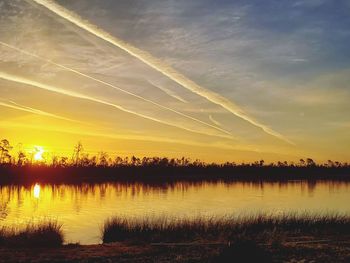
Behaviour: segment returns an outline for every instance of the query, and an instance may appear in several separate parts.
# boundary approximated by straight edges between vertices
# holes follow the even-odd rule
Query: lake
[[[90,244],[101,243],[101,227],[106,219],[115,215],[120,215],[129,218],[155,217],[166,216],[170,218],[179,217],[215,216],[220,217],[227,215],[246,215],[260,213],[269,213],[276,214],[288,212],[297,212],[324,213],[333,212],[350,214],[350,183],[346,182],[322,181],[317,182],[299,181],[290,181],[286,182],[269,182],[255,183],[251,182],[181,183],[157,185],[115,183],[71,185],[42,185],[36,184],[28,187],[22,186],[0,186],[0,226],[20,227],[29,222],[36,222],[51,219],[56,219],[63,224],[63,228],[67,242],[79,242],[83,244]]]

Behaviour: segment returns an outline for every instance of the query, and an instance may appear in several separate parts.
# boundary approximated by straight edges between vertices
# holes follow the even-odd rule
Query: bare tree
[[[83,150],[83,146],[81,142],[79,141],[75,147],[74,150],[73,157],[73,161],[76,166],[80,163],[79,162],[80,155]]]

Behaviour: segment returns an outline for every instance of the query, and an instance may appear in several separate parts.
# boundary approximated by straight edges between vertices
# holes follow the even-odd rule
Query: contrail
[[[228,139],[232,139],[232,136],[214,134],[206,133],[201,131],[195,130],[182,126],[172,123],[155,118],[139,113],[126,109],[119,105],[115,104],[99,99],[79,93],[78,92],[70,91],[49,85],[41,83],[31,80],[18,76],[12,75],[4,72],[0,72],[0,79],[11,81],[22,84],[28,85],[39,88],[45,90],[75,98],[82,99],[90,101],[112,107],[131,114],[166,125],[182,129],[188,131],[205,135],[212,136],[220,137]]]
[[[6,47],[17,51],[26,55],[34,57],[40,60],[58,67],[84,77],[92,80],[99,83],[129,95],[146,102],[154,105],[165,110],[169,111],[186,118],[212,128],[229,135],[233,135],[231,133],[223,129],[205,122],[186,114],[182,113],[178,111],[162,105],[158,103],[138,95],[118,87],[114,85],[86,74],[83,73],[79,71],[63,65],[61,64],[56,63],[52,61],[34,54],[1,41],[0,40],[0,44]]]
[[[32,0],[32,1],[45,7],[59,16],[69,21],[77,26],[106,41],[130,54],[162,74],[166,76],[180,85],[194,93],[205,98],[209,101],[222,107],[237,116],[257,127],[261,128],[264,132],[282,140],[290,144],[295,144],[282,135],[265,125],[260,123],[249,116],[238,106],[224,97],[214,92],[207,90],[169,66],[164,63],[147,52],[131,45],[120,39],[115,37],[94,25],[85,20],[73,12],[50,0]]]
[[[0,100],[0,106],[1,106],[14,109],[31,113],[44,116],[50,117],[54,118],[68,121],[73,122],[78,122],[78,121],[68,118],[60,116],[55,114],[49,113],[44,111],[21,105],[12,101],[8,101],[11,103],[1,102]]]
[[[170,90],[166,88],[161,86],[162,85],[158,85],[148,80],[147,79],[148,83],[149,83],[153,86],[159,89],[168,95],[179,101],[184,103],[188,103],[188,102],[179,96],[175,94]]]
[[[219,126],[221,126],[221,123],[216,120],[211,116],[213,115],[209,115],[209,119],[216,125]]]
[[[218,143],[198,142],[191,140],[185,140],[174,138],[170,138],[158,136],[144,136],[136,134],[111,134],[92,131],[83,130],[81,129],[77,130],[73,130],[69,127],[70,128],[65,128],[50,126],[40,126],[29,124],[25,124],[21,122],[17,123],[10,121],[0,121],[0,127],[17,127],[55,132],[80,135],[81,136],[87,136],[121,140],[144,141],[165,143],[187,145],[191,146],[217,149],[239,151],[246,151],[258,153],[283,154],[286,156],[292,156],[293,158],[297,158],[296,156],[288,154],[281,150],[273,151],[269,150],[265,151],[261,151],[252,146],[242,145],[233,145]]]
[[[186,145],[199,147],[212,148],[227,150],[245,151],[260,152],[251,147],[247,146],[236,146],[225,144],[219,144],[215,143],[211,144],[206,142],[204,143],[198,142],[191,140],[185,140],[163,137],[149,136],[145,136],[134,134],[112,134],[81,130],[78,131],[67,128],[64,129],[59,127],[42,126],[4,121],[0,121],[0,126],[9,127],[18,127],[31,129],[44,130],[48,131],[64,133],[73,134],[84,136],[98,137],[111,139],[124,140],[140,141],[157,142],[165,143]]]

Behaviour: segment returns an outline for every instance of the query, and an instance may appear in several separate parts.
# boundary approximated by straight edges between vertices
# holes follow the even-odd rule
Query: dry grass
[[[198,240],[216,240],[227,241],[234,240],[238,236],[258,239],[259,238],[275,240],[279,236],[286,233],[291,234],[333,234],[340,233],[345,234],[350,232],[350,216],[335,214],[322,215],[300,214],[295,213],[277,216],[267,215],[259,215],[244,217],[207,218],[181,219],[170,220],[167,218],[152,218],[148,217],[141,220],[137,219],[128,219],[120,217],[116,217],[106,220],[102,229],[102,240],[104,243],[120,241],[170,242],[186,242]]]
[[[32,223],[28,223],[25,228],[18,229],[16,228],[0,228],[0,246],[20,248],[21,247],[57,247],[62,245],[64,241],[64,238],[62,230],[62,226],[55,221],[49,221],[36,224]]]

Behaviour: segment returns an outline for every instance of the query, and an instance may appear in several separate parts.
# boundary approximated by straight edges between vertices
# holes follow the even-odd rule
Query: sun
[[[43,160],[43,156],[42,156],[44,152],[44,151],[43,147],[39,146],[35,146],[34,149],[35,154],[34,155],[34,160],[37,161],[41,161]]]

